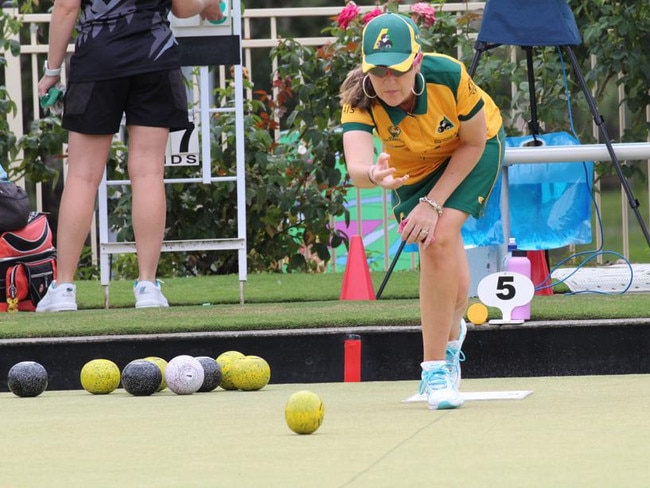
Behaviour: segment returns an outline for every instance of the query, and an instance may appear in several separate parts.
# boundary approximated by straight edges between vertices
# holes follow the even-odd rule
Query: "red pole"
[[[344,348],[344,382],[361,382],[361,340],[359,335],[354,334],[350,334],[345,341]]]

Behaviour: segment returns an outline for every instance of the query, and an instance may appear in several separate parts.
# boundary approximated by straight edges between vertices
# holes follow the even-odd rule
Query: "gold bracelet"
[[[367,173],[367,177],[371,184],[375,185],[376,186],[380,186],[374,178],[374,165],[372,165],[368,168]]]
[[[443,212],[443,208],[434,200],[431,199],[426,196],[419,198],[419,203],[426,203],[431,206],[433,210],[437,212],[439,216],[442,216]]]

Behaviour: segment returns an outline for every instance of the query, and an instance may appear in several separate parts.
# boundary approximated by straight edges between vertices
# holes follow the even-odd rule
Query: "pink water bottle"
[[[508,260],[506,266],[507,271],[519,273],[531,279],[531,263],[527,256],[527,252],[522,250],[517,250],[515,241],[513,238],[509,243],[509,250],[511,250],[511,255]],[[514,320],[529,320],[531,316],[531,305],[529,301],[527,304],[517,307],[512,310],[511,318]]]

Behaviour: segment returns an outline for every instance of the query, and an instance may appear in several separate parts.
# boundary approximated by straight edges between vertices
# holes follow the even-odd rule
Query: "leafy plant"
[[[62,128],[59,116],[48,115],[43,118],[32,121],[29,131],[20,139],[18,144],[11,147],[10,153],[14,162],[20,149],[23,153],[22,159],[12,167],[11,173],[13,177],[25,177],[26,180],[34,183],[39,182],[52,182],[55,186],[58,182],[62,165],[60,161],[56,165],[52,164],[53,160],[59,160],[63,157],[61,150],[63,143],[67,142],[68,133]]]
[[[646,114],[650,100],[650,45],[647,41],[650,37],[650,4],[644,0],[635,0],[627,2],[611,2],[604,0],[583,1],[570,0],[584,43],[576,48],[577,57],[583,60],[583,70],[589,85],[596,88],[595,99],[601,100],[614,88],[623,87],[624,101],[628,114],[623,141],[646,141],[650,132],[650,123]],[[622,171],[630,178],[643,179],[644,174],[638,165],[622,165]],[[613,174],[613,166],[609,164],[600,164],[597,168],[600,175]],[[595,56],[596,62],[592,69],[590,62],[591,55]],[[606,122],[616,121],[614,117],[608,116]]]
[[[11,161],[9,154],[14,150],[17,141],[15,135],[11,132],[8,121],[8,115],[15,115],[17,110],[16,102],[9,98],[8,93],[4,84],[4,80],[0,78],[0,165],[7,170]],[[20,53],[20,42],[14,36],[18,34],[22,23],[17,19],[9,15],[2,9],[0,9],[0,67],[4,68],[6,65],[5,53],[10,52],[12,56],[18,56]]]

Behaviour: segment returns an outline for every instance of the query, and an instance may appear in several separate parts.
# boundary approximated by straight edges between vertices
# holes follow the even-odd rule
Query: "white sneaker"
[[[46,293],[36,306],[36,312],[48,312],[71,311],[77,311],[76,296],[76,285],[69,283],[65,283],[57,284],[54,280],[48,288]]]
[[[160,283],[157,279],[155,283],[148,281],[136,281],[134,284],[134,293],[136,300],[135,308],[142,308],[169,307],[168,301],[161,292]]]
[[[429,365],[422,363],[423,370],[420,385],[420,394],[426,394],[429,408],[434,410],[441,409],[451,409],[459,407],[463,404],[463,399],[451,377],[451,374],[445,361],[436,361],[434,365]]]
[[[465,356],[461,349],[467,333],[467,326],[465,320],[461,318],[459,336],[457,340],[448,342],[446,350],[446,362],[450,372],[452,380],[456,384],[456,389],[460,389],[461,373],[461,369],[460,362],[465,361]]]

